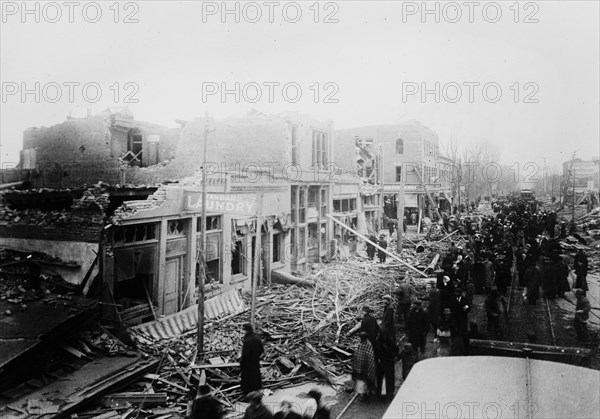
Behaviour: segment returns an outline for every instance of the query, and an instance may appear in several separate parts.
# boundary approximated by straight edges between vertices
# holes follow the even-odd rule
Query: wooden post
[[[264,194],[262,192],[258,194],[257,205],[256,230],[255,247],[255,258],[251,294],[251,323],[254,327],[255,320],[256,302],[256,297],[257,285],[260,274],[262,253],[261,240],[263,219],[262,215],[263,205],[263,198]]]
[[[398,202],[397,203],[397,251],[400,253],[402,250],[403,228],[404,210],[404,183],[400,183],[400,193],[397,194],[397,198]]]

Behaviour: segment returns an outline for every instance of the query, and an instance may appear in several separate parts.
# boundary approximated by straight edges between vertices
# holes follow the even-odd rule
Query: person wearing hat
[[[382,327],[384,327],[390,331],[394,339],[396,334],[394,316],[394,309],[391,295],[387,294],[382,297],[384,303],[384,307],[382,319]]]
[[[199,419],[208,417],[216,419],[221,419],[223,416],[223,411],[221,403],[211,395],[209,386],[205,385],[200,385],[197,390],[195,399],[192,404],[191,413],[188,417],[190,419]]]
[[[262,399],[263,395],[260,391],[252,391],[247,394],[246,398],[249,402],[244,414],[243,419],[272,419],[273,416],[269,409],[262,403]]]
[[[405,343],[403,349],[400,353],[400,358],[402,362],[402,375],[403,381],[405,381],[410,371],[414,365],[418,360],[418,356],[411,343]]]
[[[381,234],[380,237],[378,244],[382,249],[387,249],[388,245],[387,241],[385,239],[385,234]],[[381,263],[385,263],[387,254],[379,248],[377,253],[380,264]]]
[[[373,260],[375,255],[376,249],[373,243],[377,244],[377,237],[372,232],[368,238],[370,242],[366,242],[366,250],[369,260]]]
[[[274,414],[273,419],[302,419],[301,415],[293,410],[293,400],[289,397],[285,396],[280,399],[279,406],[279,411]]]
[[[373,346],[368,339],[368,335],[364,332],[360,332],[360,338],[361,340],[354,354],[352,362],[352,377],[355,382],[355,392],[360,395],[362,401],[368,401],[369,395],[375,391],[377,379],[376,372],[376,363]]]
[[[500,319],[503,313],[506,320],[507,314],[507,306],[506,301],[498,292],[497,288],[493,287],[489,294],[484,301],[487,319],[487,328],[488,336],[493,339],[497,339],[501,338]]]
[[[420,300],[415,300],[409,312],[405,330],[407,332],[409,341],[417,352],[420,350],[423,356],[425,352],[426,338],[429,328],[429,321],[426,314],[422,308],[422,304]]]
[[[405,324],[411,305],[411,289],[409,285],[406,281],[404,274],[398,278],[397,286],[394,292],[397,299],[398,308],[397,319],[398,317],[398,322],[403,321]]]
[[[264,348],[261,339],[254,333],[252,325],[249,323],[245,323],[243,327],[245,334],[243,341],[242,351],[240,360],[241,378],[241,390],[243,395],[246,395],[255,390],[261,389],[262,385],[260,366],[260,358],[264,352]]]
[[[579,341],[586,341],[588,336],[587,326],[587,322],[589,318],[589,313],[591,310],[591,306],[589,301],[584,294],[583,290],[579,289],[575,289],[574,292],[577,300],[576,303],[574,323],[574,327]]]
[[[395,334],[384,326],[382,327],[377,338],[377,350],[375,354],[376,358],[377,372],[377,394],[382,397],[383,383],[384,378],[386,384],[385,389],[387,398],[391,399],[394,393],[395,379],[395,363],[399,355],[399,349],[396,343]]]
[[[588,268],[588,259],[586,254],[582,249],[578,249],[578,251],[574,259],[574,266],[576,277],[574,288],[582,289],[584,297],[589,289],[586,278],[587,278]]]
[[[356,325],[348,332],[346,336],[350,336],[357,331],[360,330],[361,333],[365,332],[369,340],[372,344],[374,349],[376,346],[376,339],[379,332],[379,327],[376,320],[372,314],[372,309],[367,305],[362,307],[363,316],[360,322]]]
[[[322,399],[322,395],[321,391],[317,388],[312,388],[308,393],[308,399],[304,407],[302,417],[304,419],[330,419],[330,412],[328,407],[323,404]]]

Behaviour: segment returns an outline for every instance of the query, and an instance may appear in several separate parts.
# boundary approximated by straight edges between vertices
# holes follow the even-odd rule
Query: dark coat
[[[406,327],[408,335],[410,341],[416,349],[425,345],[425,336],[427,335],[429,328],[429,321],[425,312],[419,307],[413,307],[409,312]]]
[[[375,318],[369,313],[365,313],[361,322],[360,331],[366,333],[370,342],[371,342],[374,349],[376,346],[376,339],[379,332],[379,327]]]
[[[259,390],[262,386],[260,367],[260,357],[264,351],[264,348],[262,342],[258,336],[251,332],[245,334],[242,350],[242,354],[240,362],[241,374],[241,388],[243,395],[245,395],[254,390]]]
[[[246,409],[243,419],[272,419],[273,416],[269,409],[265,405],[261,403],[262,404],[256,405],[250,404]]]
[[[223,411],[221,403],[212,396],[203,396],[195,399],[193,403],[192,412],[190,419],[200,419],[204,418],[219,419],[223,417]]]

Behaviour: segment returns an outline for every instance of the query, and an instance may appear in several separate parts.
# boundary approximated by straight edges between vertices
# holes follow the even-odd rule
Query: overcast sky
[[[116,8],[112,2],[77,2],[72,10],[61,1],[50,5],[35,1],[28,4],[33,13],[25,14],[21,2],[2,2],[0,66],[2,86],[1,119],[2,163],[17,161],[24,129],[33,126],[47,126],[62,122],[68,114],[84,116],[89,107],[94,114],[110,106],[129,106],[137,119],[176,127],[175,119],[188,119],[208,113],[215,118],[242,115],[254,108],[267,114],[296,109],[319,119],[332,120],[336,128],[395,123],[415,118],[439,133],[442,152],[451,139],[463,148],[482,142],[496,146],[504,164],[542,163],[545,156],[550,167],[557,166],[575,152],[584,159],[599,155],[599,1],[530,2],[476,2],[472,9],[463,3],[427,2],[428,8],[439,13],[424,14],[422,2],[360,1],[314,2],[227,3],[232,13],[223,15],[222,2],[170,2],[148,1],[121,3]],[[234,95],[209,94],[211,88],[235,90],[235,82],[240,83],[238,104]],[[21,96],[23,86],[40,94]],[[69,83],[81,83],[72,87],[73,97],[69,99]],[[257,85],[263,96],[256,101]],[[422,88],[432,91],[423,98]],[[63,95],[57,100],[57,85]]]

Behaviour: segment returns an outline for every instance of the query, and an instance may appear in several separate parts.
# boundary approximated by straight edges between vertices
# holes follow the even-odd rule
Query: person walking
[[[360,330],[361,333],[365,332],[374,349],[376,346],[376,339],[379,332],[379,327],[376,320],[371,313],[373,312],[370,306],[365,305],[362,310],[364,314],[360,322],[356,325],[348,332],[346,336],[350,336],[357,331]]]
[[[426,344],[426,338],[429,328],[429,321],[426,314],[423,310],[421,301],[416,300],[413,304],[409,312],[406,324],[406,331],[408,335],[408,341],[412,344],[415,351],[421,351],[421,355],[424,355]]]
[[[243,340],[242,352],[240,360],[241,378],[241,390],[243,395],[248,395],[250,392],[261,389],[262,383],[260,369],[260,358],[264,352],[264,348],[261,339],[254,333],[252,325],[246,322],[243,326],[245,333]]]
[[[375,235],[371,234],[368,238],[371,243],[367,242],[366,245],[366,250],[369,260],[373,260],[375,255],[376,249],[373,243],[377,243],[377,239]]]
[[[398,305],[398,312],[397,314],[398,322],[402,320],[405,324],[411,305],[411,289],[409,285],[406,281],[404,276],[400,276],[398,280],[397,286],[394,292],[396,296]]]
[[[352,377],[355,381],[355,390],[359,395],[362,401],[368,401],[370,394],[375,391],[377,378],[376,373],[376,364],[373,346],[369,341],[366,332],[360,332],[360,342],[354,355],[352,362]]]
[[[499,339],[501,336],[500,318],[504,312],[505,319],[507,315],[506,308],[506,301],[498,292],[498,290],[494,287],[484,301],[484,305],[486,310],[487,322],[487,329],[488,335],[494,339]]]
[[[536,305],[537,301],[540,297],[540,286],[542,281],[542,277],[541,272],[536,263],[528,268],[525,272],[524,277],[524,281],[526,288],[525,296],[529,305]]]
[[[395,378],[395,363],[399,356],[399,349],[395,342],[395,337],[391,331],[385,327],[382,327],[377,339],[377,344],[378,350],[376,351],[377,361],[377,394],[382,397],[383,383],[384,377],[386,385],[385,387],[386,393],[386,397],[391,400],[394,394]]]
[[[413,347],[411,343],[405,343],[403,349],[400,353],[400,358],[402,362],[402,375],[403,381],[405,381],[412,368],[417,361],[418,360],[418,356]]]
[[[223,411],[221,403],[211,394],[210,389],[207,385],[200,385],[197,390],[196,397],[192,404],[191,413],[188,417],[190,419],[200,419],[209,417],[215,419],[221,419],[223,416]]]
[[[387,241],[385,239],[385,234],[381,234],[380,237],[378,244],[380,248],[385,249],[387,249],[388,245]],[[377,255],[380,263],[385,263],[387,254],[382,250],[378,249]]]
[[[293,410],[293,401],[289,398],[284,396],[279,403],[279,411],[274,414],[273,419],[303,419],[301,415]]]
[[[262,400],[263,394],[259,391],[252,391],[247,394],[246,398],[249,402],[244,414],[243,419],[272,419],[273,416],[269,409],[263,404]]]
[[[323,404],[322,399],[322,395],[321,391],[317,388],[312,388],[308,393],[309,398],[306,403],[302,415],[302,419],[330,419],[330,411],[328,407]]]
[[[579,249],[574,259],[574,266],[576,277],[575,283],[573,288],[581,289],[583,291],[583,295],[586,296],[587,291],[589,290],[587,282],[588,264],[588,257],[582,249]]]
[[[390,333],[395,342],[396,335],[394,313],[394,309],[391,295],[387,294],[383,296],[384,307],[382,319],[382,328],[386,328]]]

